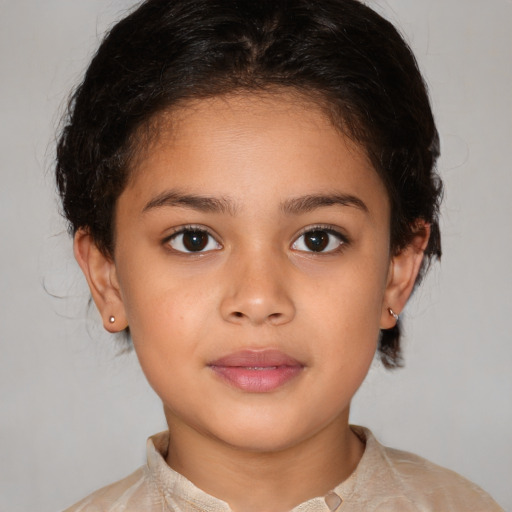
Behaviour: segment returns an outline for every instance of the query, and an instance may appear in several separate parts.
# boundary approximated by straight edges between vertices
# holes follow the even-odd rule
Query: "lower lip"
[[[288,366],[284,365],[283,366],[256,368],[232,366],[211,366],[211,369],[224,380],[235,387],[246,392],[259,393],[271,392],[279,388],[300,374],[303,368],[302,366]]]

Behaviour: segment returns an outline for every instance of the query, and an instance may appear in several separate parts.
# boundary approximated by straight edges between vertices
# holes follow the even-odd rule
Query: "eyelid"
[[[323,231],[338,238],[340,241],[340,245],[335,249],[327,251],[308,251],[297,249],[298,252],[308,253],[313,254],[324,255],[336,253],[341,251],[350,243],[350,239],[342,231],[338,226],[327,224],[317,224],[308,226],[302,229],[294,238],[291,245],[293,250],[294,246],[301,237],[308,233],[316,231]]]
[[[219,240],[219,236],[215,233],[208,227],[203,225],[193,224],[188,224],[173,228],[171,233],[162,239],[162,245],[166,246],[174,253],[181,254],[194,255],[199,255],[211,252],[214,250],[218,250],[223,247]],[[182,251],[172,248],[169,243],[172,240],[176,238],[180,235],[190,231],[195,232],[202,232],[206,234],[214,239],[219,248],[215,249],[211,249],[206,251]]]

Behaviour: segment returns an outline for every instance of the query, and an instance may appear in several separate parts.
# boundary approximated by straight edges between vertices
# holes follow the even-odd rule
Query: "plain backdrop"
[[[0,0],[0,512],[57,512],[101,486],[127,475],[144,462],[145,437],[165,428],[161,405],[143,378],[133,355],[118,355],[119,347],[102,331],[95,312],[88,307],[88,292],[71,252],[71,243],[59,214],[51,175],[54,137],[66,97],[79,78],[104,31],[134,3],[126,0]],[[429,86],[442,141],[442,157],[438,165],[447,189],[442,212],[444,256],[406,309],[405,369],[387,373],[377,363],[353,403],[352,422],[369,426],[383,443],[417,453],[463,474],[489,491],[506,510],[512,510],[512,341],[509,325],[512,315],[512,167],[512,0],[381,0],[368,3],[399,26],[414,49]]]

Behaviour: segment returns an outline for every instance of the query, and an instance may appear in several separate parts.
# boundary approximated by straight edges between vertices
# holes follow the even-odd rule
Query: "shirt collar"
[[[182,475],[168,466],[165,459],[167,454],[169,441],[169,433],[165,431],[150,437],[147,442],[147,461],[150,477],[152,481],[165,500],[170,509],[174,511],[221,512],[231,512],[229,505],[225,502],[204,492]],[[313,498],[295,507],[291,512],[338,512],[343,510],[342,505],[360,486],[360,482],[366,480],[370,475],[372,468],[379,467],[379,464],[375,464],[380,455],[377,442],[369,430],[359,426],[350,426],[356,434],[366,445],[365,451],[356,469],[348,479],[341,483],[325,496]]]

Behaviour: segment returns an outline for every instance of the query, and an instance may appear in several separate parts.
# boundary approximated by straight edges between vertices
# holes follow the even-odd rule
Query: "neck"
[[[170,435],[167,463],[205,492],[227,502],[233,512],[284,512],[311,498],[324,495],[345,479],[353,472],[363,453],[365,447],[348,426],[348,413],[333,422],[320,432],[296,445],[279,451],[267,452],[246,451],[200,433],[176,420],[166,411]]]

